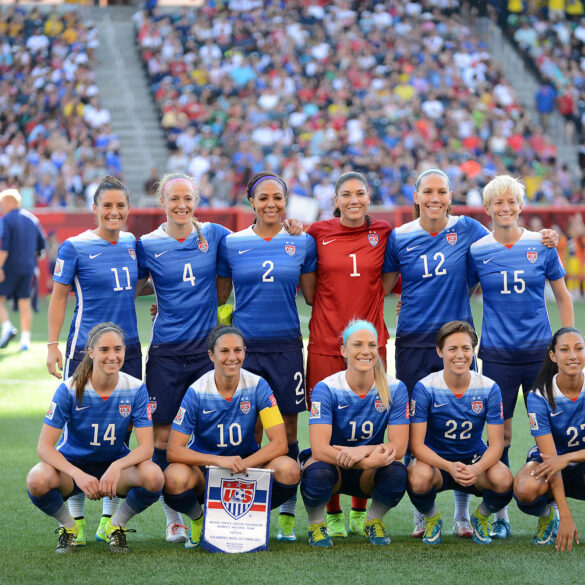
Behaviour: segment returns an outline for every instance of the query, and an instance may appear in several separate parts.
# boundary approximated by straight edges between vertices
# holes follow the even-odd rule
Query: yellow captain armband
[[[219,305],[217,311],[217,325],[231,325],[232,323],[233,306],[230,304]]]
[[[265,430],[276,425],[284,423],[282,416],[277,405],[261,410],[259,414],[262,425]]]

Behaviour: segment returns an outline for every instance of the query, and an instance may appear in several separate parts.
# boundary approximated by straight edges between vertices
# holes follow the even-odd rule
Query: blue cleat
[[[473,541],[478,544],[489,544],[493,541],[490,536],[490,529],[489,516],[485,516],[479,512],[479,508],[471,515],[470,519],[473,530]]]
[[[377,545],[387,545],[391,544],[391,540],[385,528],[383,521],[378,518],[376,518],[371,521],[365,521],[364,528],[365,533],[369,540],[370,544]]]
[[[308,541],[310,546],[317,547],[332,547],[333,544],[327,532],[326,522],[322,522],[320,523],[314,523],[309,525],[308,530]]]
[[[551,506],[549,513],[546,517],[539,517],[538,522],[537,531],[534,537],[534,544],[539,545],[550,545],[554,544],[554,531],[557,524],[555,516],[555,510]]]
[[[4,330],[0,336],[0,349],[4,349],[8,344],[17,334],[17,329],[13,327],[9,329]]]
[[[430,518],[425,518],[425,528],[424,533],[422,539],[423,543],[430,545],[437,545],[441,543],[441,534],[442,522],[441,518],[440,513],[437,512],[437,514]]]
[[[503,519],[495,519],[491,526],[490,533],[490,537],[493,539],[505,539],[512,535],[511,527],[509,522]]]

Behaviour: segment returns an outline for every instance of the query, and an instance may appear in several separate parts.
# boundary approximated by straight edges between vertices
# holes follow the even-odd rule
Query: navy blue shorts
[[[100,479],[109,467],[112,462],[92,463],[88,463],[84,464],[72,462],[73,464],[87,474]],[[63,499],[65,500],[70,497],[83,492],[74,481],[74,487],[72,492]]]
[[[585,463],[571,463],[561,471],[566,496],[578,500],[585,500]],[[539,450],[535,445],[529,450],[526,461],[529,462],[531,461],[542,462]]]
[[[120,370],[138,379],[142,379],[142,356],[140,353],[139,355],[125,359],[124,364]],[[68,379],[66,378],[71,377],[82,360],[71,358],[66,358],[63,376],[63,379]]]
[[[146,375],[145,380],[150,399],[152,418],[153,424],[170,424],[174,420],[187,389],[192,384],[204,374],[213,369],[213,365],[207,353],[184,356],[149,355],[146,362]]]
[[[273,391],[281,414],[294,414],[306,410],[305,391],[305,378],[302,348],[287,351],[271,353],[247,352],[243,363],[243,367],[253,373],[261,376],[266,380]]]
[[[32,285],[34,276],[34,272],[22,274],[14,274],[10,271],[5,273],[5,280],[0,283],[0,296],[11,298],[22,299],[31,298]]]
[[[513,417],[520,386],[527,392],[531,389],[543,362],[522,363],[516,364],[503,364],[483,360],[482,373],[496,382],[500,388],[502,396],[503,406],[503,414],[505,420]]]
[[[440,492],[452,490],[472,494],[477,496],[481,496],[482,492],[478,490],[475,486],[464,486],[456,482],[452,476],[446,471],[439,469],[442,476],[443,483],[442,487],[437,491]],[[467,459],[461,459],[460,462],[466,465],[470,465],[480,460],[483,453],[478,453]]]

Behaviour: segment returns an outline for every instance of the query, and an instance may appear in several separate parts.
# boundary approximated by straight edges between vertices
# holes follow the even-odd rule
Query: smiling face
[[[229,378],[239,375],[245,355],[245,348],[243,339],[239,335],[232,333],[228,333],[218,338],[215,344],[213,351],[208,352],[210,358],[214,365],[216,374]]]
[[[280,225],[286,206],[286,199],[283,186],[279,181],[271,179],[267,179],[262,181],[255,187],[253,197],[250,198],[250,202],[256,214],[257,222],[258,227],[269,226],[273,226]]]
[[[444,370],[449,373],[459,376],[467,373],[471,366],[474,355],[474,348],[472,340],[469,334],[465,332],[458,332],[447,336],[444,340],[442,348],[437,348],[437,353],[443,360]]]
[[[448,212],[452,197],[452,193],[449,189],[448,181],[443,176],[436,174],[427,174],[419,182],[418,189],[414,194],[414,203],[419,206],[421,220],[436,221],[446,217]]]
[[[579,374],[585,367],[585,345],[583,337],[575,332],[569,332],[563,334],[558,337],[554,351],[549,351],[549,355],[552,361],[556,363],[560,373],[569,376],[574,376]]]
[[[519,215],[521,212],[521,203],[514,194],[509,191],[493,196],[489,204],[485,206],[485,212],[491,217],[495,227],[517,227]]]
[[[124,363],[125,351],[124,341],[116,331],[106,331],[93,343],[93,347],[88,348],[88,355],[93,361],[93,372],[103,374],[109,376],[117,374]]]
[[[98,223],[98,229],[108,232],[119,232],[127,221],[129,210],[129,204],[127,195],[125,192],[115,189],[111,189],[105,191],[100,194],[97,200],[97,204],[92,205],[93,210],[97,217]]]
[[[378,358],[378,347],[377,338],[373,331],[366,329],[360,329],[351,334],[347,339],[345,344],[341,348],[341,354],[347,361],[348,370],[354,370],[361,373],[373,371],[374,366]]]
[[[370,197],[365,184],[360,180],[356,178],[351,178],[341,184],[334,198],[335,205],[340,211],[342,224],[349,227],[357,227],[364,223],[366,214],[370,203]]]
[[[189,181],[185,179],[183,180],[175,180],[162,190],[161,203],[166,213],[168,223],[179,227],[183,227],[187,224],[191,224],[191,222],[198,199],[194,186]]]

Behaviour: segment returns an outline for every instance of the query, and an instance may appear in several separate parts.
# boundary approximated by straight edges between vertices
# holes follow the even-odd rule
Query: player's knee
[[[31,469],[27,475],[26,482],[27,489],[32,496],[39,497],[45,494],[49,491],[49,480],[45,473],[36,466]]]
[[[403,496],[406,490],[407,474],[405,466],[398,461],[377,470],[374,477],[374,481],[375,485],[372,494],[373,499],[383,503],[388,506],[393,507],[397,505]]]
[[[164,472],[164,493],[177,494],[187,491],[190,477],[190,470],[188,466],[183,464],[170,464]]]
[[[537,497],[540,495],[539,483],[531,474],[531,470],[526,464],[518,473],[514,479],[513,485],[514,497],[520,503],[530,503]]]
[[[149,461],[144,461],[141,469],[142,483],[142,487],[151,492],[157,492],[162,490],[164,483],[164,475],[159,466]]]
[[[416,493],[424,493],[431,489],[433,476],[433,467],[419,461],[414,462],[416,463],[410,465],[408,469],[407,480],[409,490]]]
[[[275,470],[275,474],[274,476],[275,480],[281,483],[290,485],[299,483],[300,479],[300,469],[297,461],[287,457],[280,457],[278,466]]]
[[[499,462],[491,468],[488,473],[488,478],[494,491],[501,492],[507,492],[511,490],[513,486],[514,479],[512,474],[507,466],[500,462]]]
[[[333,488],[338,480],[339,474],[337,468],[333,465],[318,461],[311,464],[304,469],[301,480],[301,494],[306,506],[310,508],[317,507],[326,503],[330,498]]]

